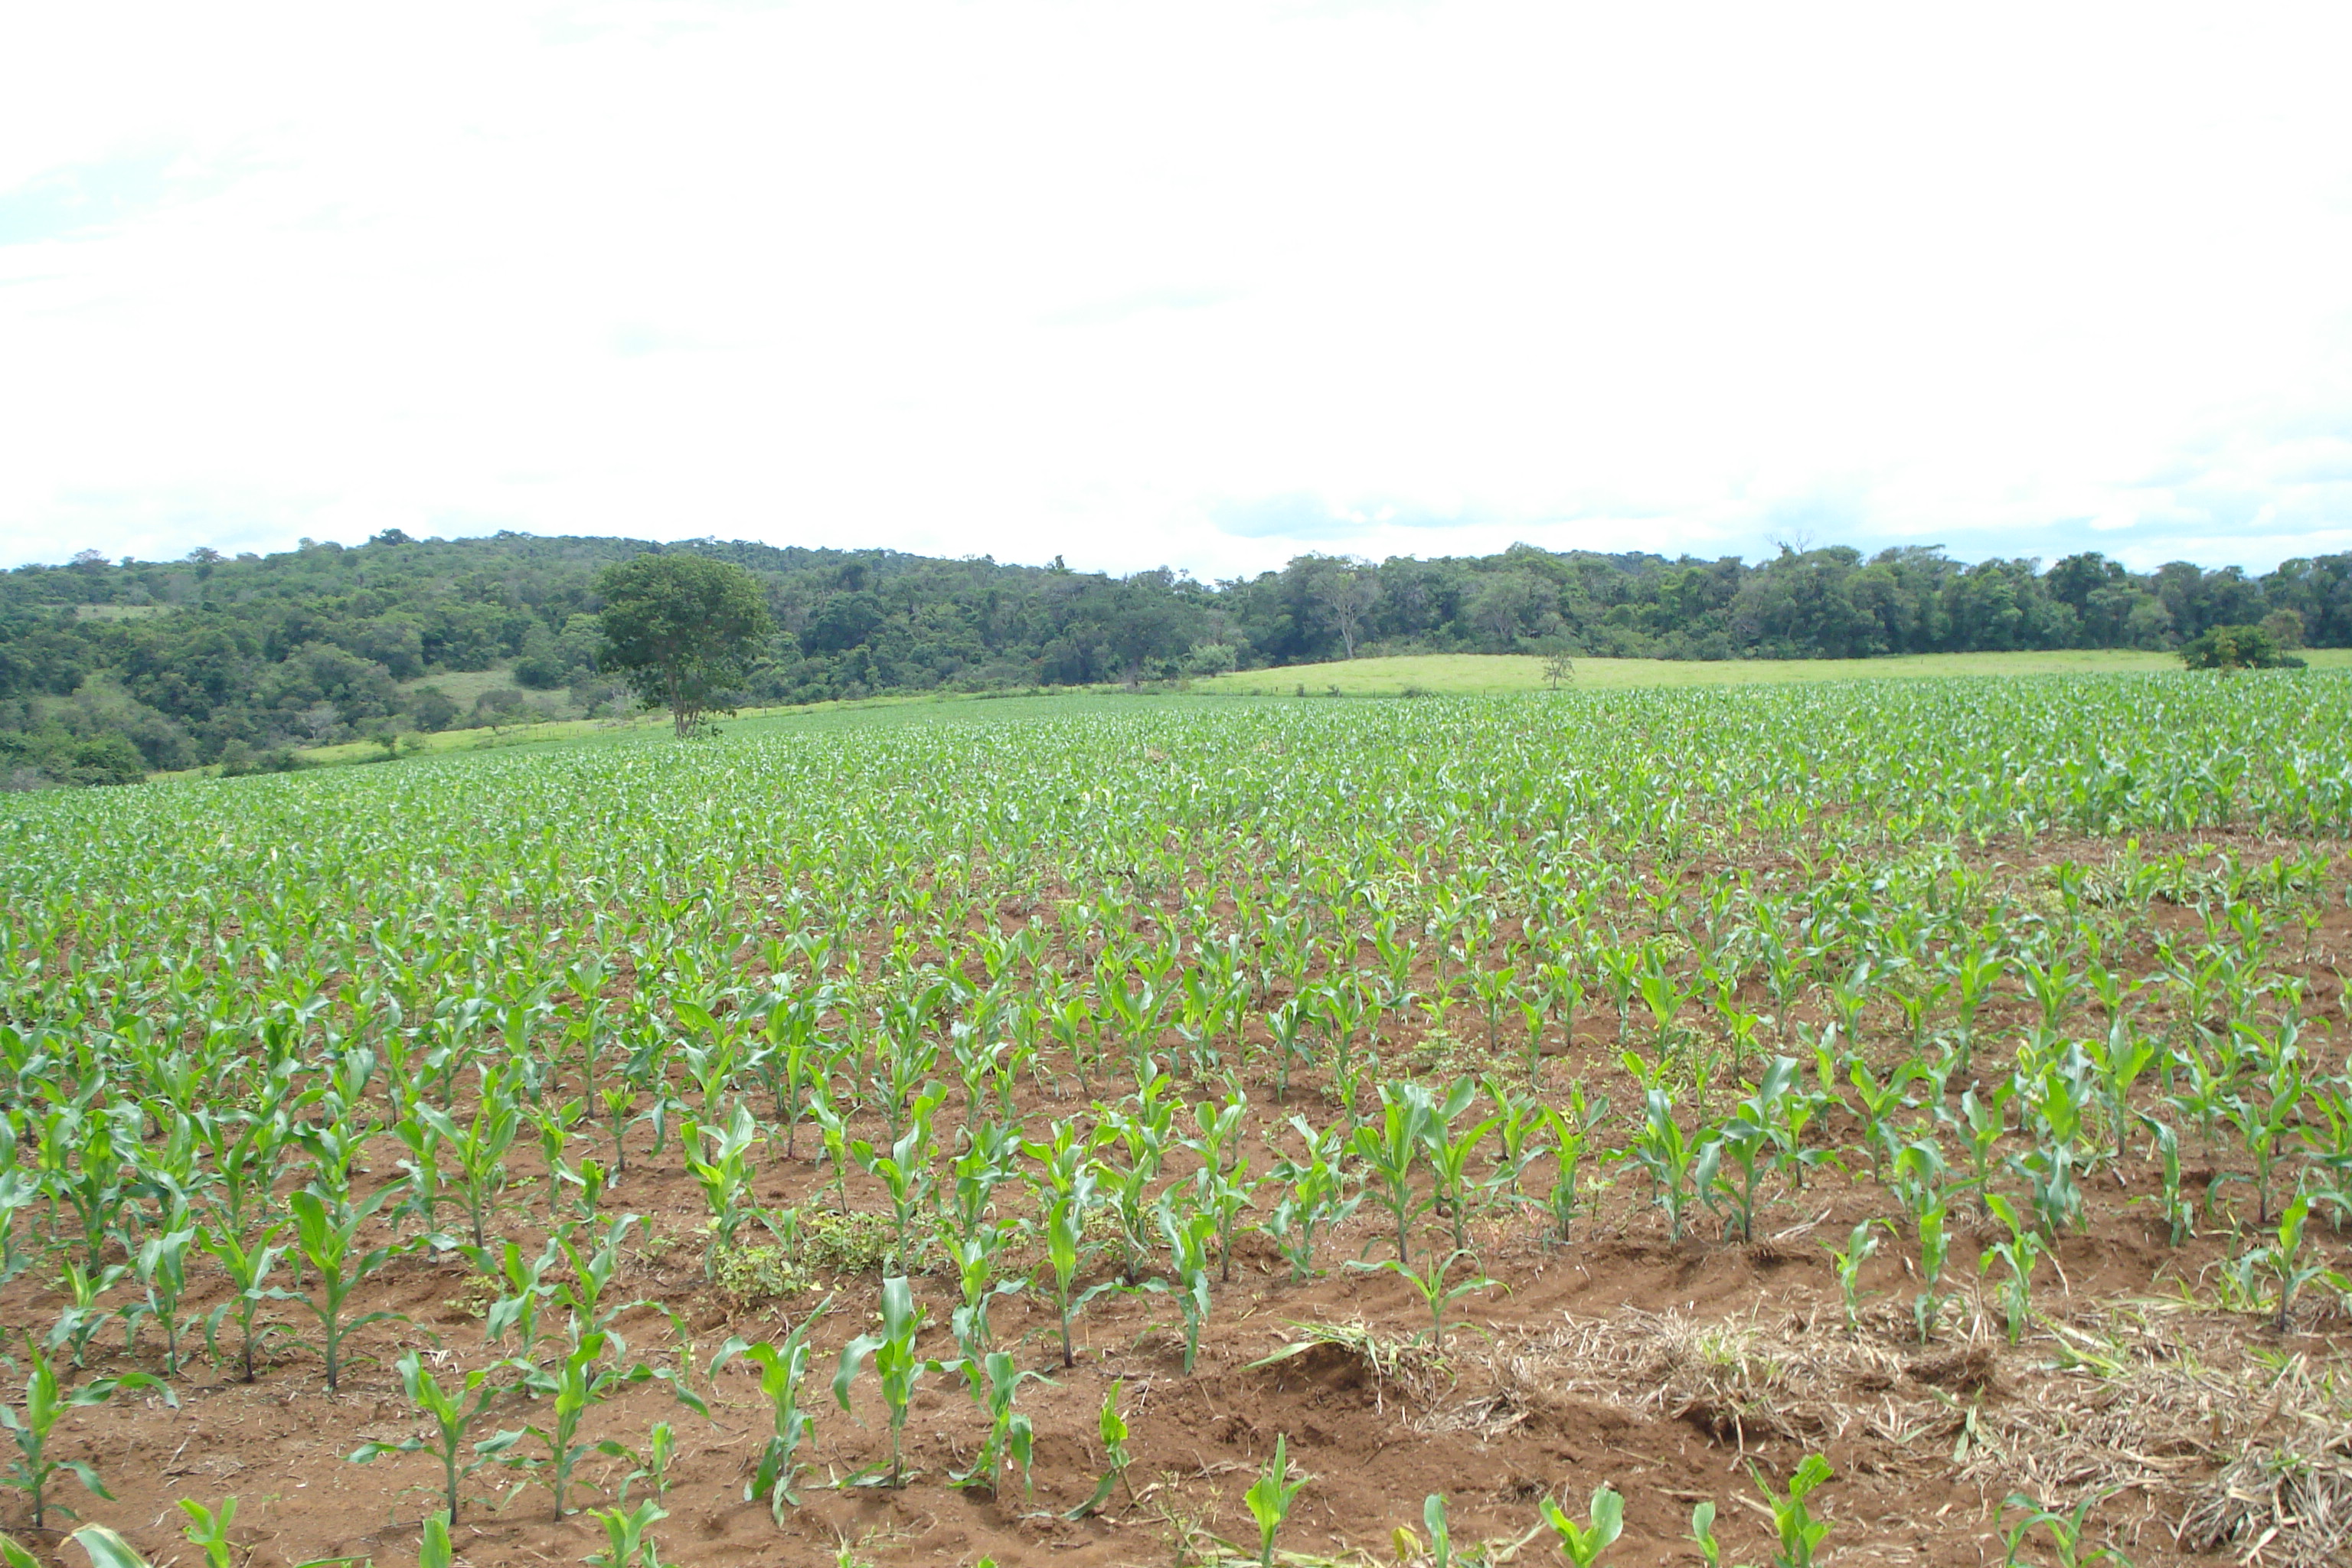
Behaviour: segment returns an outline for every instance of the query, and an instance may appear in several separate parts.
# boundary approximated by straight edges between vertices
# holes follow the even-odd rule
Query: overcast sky
[[[2260,567],[2352,542],[2352,10],[2317,7],[1503,4],[733,0],[127,5],[80,0],[0,10],[0,563],[359,540],[378,530],[735,537],[1227,576],[1310,549],[1428,555],[1537,544],[1759,555],[1780,539],[2044,556],[2096,547],[2143,568],[2174,557]]]

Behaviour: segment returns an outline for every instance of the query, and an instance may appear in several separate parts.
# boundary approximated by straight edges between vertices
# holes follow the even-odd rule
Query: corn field
[[[14,800],[0,830],[7,961],[0,1001],[0,1251],[15,1540],[41,1562],[383,1563],[1569,1562],[2084,1561],[2341,1563],[2351,1551],[2352,1136],[2352,678],[2320,673],[1992,680],[1387,701],[1244,701],[508,752]]]

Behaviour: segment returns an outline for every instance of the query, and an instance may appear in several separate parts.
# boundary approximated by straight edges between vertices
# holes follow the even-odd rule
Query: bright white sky
[[[378,530],[739,537],[1224,576],[1311,549],[1429,555],[1538,544],[1759,555],[1772,541],[1943,543],[1963,557],[2099,548],[2143,568],[2174,557],[2256,567],[2352,542],[2352,9],[2273,6],[1506,4],[730,0],[129,5],[75,0],[0,10],[0,563],[358,541]]]

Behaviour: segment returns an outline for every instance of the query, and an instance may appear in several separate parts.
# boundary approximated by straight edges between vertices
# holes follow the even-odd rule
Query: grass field
[[[1576,660],[1572,687],[1586,690],[1800,683],[1832,680],[2089,674],[2179,669],[2179,660],[2168,653],[2110,650],[1922,655],[1859,659],[1682,661],[1592,658]],[[1196,689],[1226,693],[1278,696],[1294,695],[1302,685],[1309,695],[1323,695],[1335,686],[1342,695],[1399,695],[1412,688],[1442,695],[1499,694],[1546,689],[1545,660],[1529,655],[1421,655],[1362,659],[1234,673],[1193,683]],[[2323,649],[2305,655],[2314,669],[2352,668],[2352,649]]]

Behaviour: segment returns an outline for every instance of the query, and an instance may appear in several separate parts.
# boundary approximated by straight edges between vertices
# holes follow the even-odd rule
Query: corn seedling
[[[1010,1354],[993,1351],[976,1363],[966,1360],[941,1368],[963,1373],[975,1403],[989,1422],[988,1433],[970,1468],[950,1475],[950,1484],[959,1487],[982,1487],[1002,1499],[1005,1467],[1015,1462],[1020,1466],[1025,1494],[1032,1489],[1031,1466],[1035,1434],[1029,1417],[1014,1409],[1014,1400],[1021,1384],[1032,1380],[1045,1381],[1043,1373],[1017,1368]]]
[[[750,1206],[751,1186],[756,1173],[748,1157],[760,1134],[757,1123],[749,1107],[738,1100],[724,1127],[710,1127],[689,1121],[681,1131],[687,1169],[701,1190],[711,1216],[711,1237],[705,1253],[705,1278],[713,1278],[720,1250],[732,1247]]]
[[[1444,1345],[1444,1310],[1452,1302],[1469,1293],[1495,1287],[1498,1282],[1475,1271],[1475,1257],[1466,1248],[1451,1253],[1433,1263],[1426,1273],[1417,1272],[1408,1264],[1397,1259],[1382,1259],[1377,1264],[1349,1263],[1350,1268],[1394,1273],[1412,1289],[1431,1316],[1430,1350],[1442,1354]],[[1473,1258],[1473,1277],[1452,1285],[1446,1282],[1454,1264],[1465,1258]]]
[[[2007,1337],[2011,1345],[2019,1344],[2030,1310],[2031,1277],[2044,1247],[2041,1235],[2026,1226],[2007,1197],[1994,1192],[1986,1195],[1992,1213],[2010,1231],[2010,1239],[1993,1244],[1980,1255],[1979,1274],[1988,1271],[1997,1260],[2004,1265],[2009,1271],[2003,1292]]]
[[[1645,1091],[1645,1119],[1627,1152],[1651,1175],[1653,1202],[1667,1215],[1670,1242],[1680,1241],[1683,1221],[1691,1199],[1694,1178],[1702,1192],[1709,1185],[1719,1156],[1711,1139],[1699,1146],[1685,1135],[1675,1117],[1672,1099],[1664,1089],[1652,1088]]]
[[[134,1257],[133,1269],[145,1292],[144,1311],[160,1324],[165,1340],[165,1376],[177,1376],[180,1366],[180,1335],[185,1325],[177,1308],[186,1283],[186,1256],[197,1237],[194,1226],[182,1226],[153,1234],[142,1242]]]
[[[1336,1123],[1319,1135],[1297,1116],[1288,1119],[1305,1146],[1303,1159],[1279,1158],[1271,1167],[1268,1179],[1289,1189],[1276,1203],[1262,1228],[1291,1266],[1293,1280],[1302,1282],[1312,1276],[1316,1235],[1345,1223],[1362,1201],[1363,1194],[1347,1194],[1346,1181],[1337,1163],[1341,1152],[1342,1131]]]
[[[1695,1505],[1692,1513],[1688,1539],[1697,1546],[1706,1568],[1721,1568],[1721,1545],[1715,1533],[1714,1523],[1717,1510],[1713,1500],[1702,1500]]]
[[[551,1369],[525,1369],[523,1387],[551,1402],[549,1418],[495,1436],[499,1462],[542,1472],[542,1481],[551,1495],[553,1519],[560,1522],[569,1510],[569,1489],[577,1460],[592,1451],[625,1458],[628,1450],[615,1441],[590,1442],[581,1436],[582,1425],[593,1409],[625,1386],[652,1380],[668,1383],[674,1395],[689,1408],[708,1416],[706,1404],[674,1372],[635,1364],[625,1370],[603,1358],[612,1342],[604,1332],[589,1332]],[[524,1435],[538,1439],[544,1457],[523,1457],[513,1450]]]
[[[539,1308],[558,1290],[556,1284],[544,1279],[546,1271],[562,1258],[562,1243],[552,1237],[545,1247],[528,1263],[520,1246],[509,1238],[493,1249],[462,1246],[457,1249],[500,1294],[489,1306],[485,1317],[485,1340],[498,1344],[511,1331],[517,1340],[514,1353],[527,1361],[532,1356],[539,1335]]]
[[[1824,1242],[1825,1248],[1830,1252],[1841,1289],[1848,1335],[1860,1333],[1860,1275],[1864,1263],[1876,1253],[1880,1228],[1893,1229],[1891,1222],[1880,1216],[1861,1221],[1852,1228],[1845,1248],[1841,1249]]]
[[[915,1342],[924,1313],[915,1302],[907,1279],[900,1275],[884,1279],[882,1292],[882,1332],[857,1336],[844,1347],[833,1385],[837,1403],[845,1412],[849,1411],[849,1391],[859,1366],[870,1356],[888,1417],[889,1443],[887,1464],[870,1467],[847,1479],[843,1485],[880,1485],[898,1489],[910,1478],[902,1466],[902,1436],[916,1381],[927,1364],[916,1354]]]
[[[1831,1521],[1814,1518],[1808,1500],[1818,1487],[1832,1478],[1834,1472],[1820,1453],[1807,1455],[1790,1477],[1784,1491],[1776,1489],[1751,1464],[1750,1474],[1771,1510],[1778,1540],[1775,1568],[1812,1568],[1818,1549],[1832,1529]]]
[[[1180,1216],[1166,1192],[1154,1210],[1159,1226],[1170,1247],[1173,1280],[1154,1280],[1147,1288],[1176,1298],[1184,1327],[1183,1374],[1192,1373],[1202,1331],[1210,1315],[1212,1301],[1207,1249],[1215,1231],[1215,1216],[1195,1211]]]
[[[1603,1485],[1591,1495],[1585,1521],[1580,1522],[1568,1514],[1552,1497],[1543,1497],[1541,1506],[1543,1521],[1551,1527],[1563,1559],[1574,1568],[1591,1568],[1622,1532],[1623,1498],[1614,1490]]]
[[[1591,1131],[1606,1116],[1610,1102],[1605,1095],[1589,1101],[1581,1081],[1570,1085],[1566,1110],[1547,1104],[1541,1111],[1553,1140],[1554,1179],[1545,1202],[1551,1220],[1553,1240],[1564,1244],[1569,1241],[1578,1207],[1579,1181]]]
[[[352,1331],[377,1322],[396,1320],[402,1315],[384,1310],[347,1317],[352,1300],[373,1273],[410,1244],[396,1243],[373,1248],[362,1248],[356,1237],[374,1208],[392,1189],[385,1188],[368,1203],[333,1214],[315,1193],[299,1190],[288,1200],[296,1222],[299,1255],[318,1272],[318,1283],[309,1294],[287,1293],[284,1298],[308,1309],[319,1321],[327,1389],[332,1391],[338,1385],[343,1342]]]
[[[740,1338],[730,1339],[712,1362],[711,1377],[740,1354],[757,1367],[761,1392],[770,1404],[771,1429],[751,1480],[745,1485],[744,1500],[767,1500],[774,1521],[781,1526],[785,1505],[798,1506],[799,1453],[813,1423],[800,1399],[810,1357],[807,1331],[824,1309],[822,1305],[778,1342],[748,1343]]]
[[[1475,1099],[1476,1086],[1471,1079],[1459,1079],[1422,1121],[1421,1134],[1424,1153],[1433,1173],[1434,1205],[1450,1218],[1456,1252],[1468,1248],[1466,1227],[1471,1185],[1467,1169],[1478,1147],[1500,1122],[1500,1116],[1490,1116],[1457,1131],[1454,1125]]]
[[[605,1532],[605,1549],[583,1559],[593,1568],[662,1568],[651,1526],[668,1516],[656,1501],[648,1500],[628,1512],[618,1507],[591,1511]]]
[[[1136,1501],[1136,1494],[1127,1473],[1132,1461],[1125,1446],[1130,1431],[1118,1407],[1125,1380],[1114,1380],[1106,1391],[1098,1414],[1098,1432],[1108,1465],[1092,1497],[1063,1516],[1068,1520],[1080,1520],[1100,1510],[1108,1501],[1115,1489],[1125,1489],[1130,1505]]]
[[[281,1221],[264,1229],[249,1247],[233,1233],[202,1229],[198,1235],[203,1248],[221,1264],[234,1289],[234,1293],[213,1309],[205,1321],[207,1352],[216,1365],[220,1361],[217,1331],[226,1319],[234,1314],[239,1328],[241,1381],[250,1384],[255,1380],[255,1356],[257,1346],[256,1315],[263,1300],[292,1299],[290,1293],[268,1285],[267,1280],[284,1249],[268,1244],[284,1227]]]
[[[2004,1531],[2005,1568],[2016,1568],[2027,1538],[2036,1527],[2043,1529],[2049,1539],[2057,1568],[2092,1568],[2095,1564],[2110,1564],[2114,1568],[2131,1568],[2130,1560],[2114,1547],[2091,1545],[2084,1539],[2090,1512],[2108,1493],[2095,1492],[2085,1495],[2070,1512],[2059,1513],[2023,1493],[2011,1493],[2005,1500],[2002,1510],[2020,1509],[2022,1516]]]
[[[1433,1110],[1428,1092],[1416,1083],[1391,1083],[1380,1086],[1381,1120],[1360,1126],[1351,1136],[1349,1149],[1370,1167],[1381,1205],[1389,1209],[1394,1224],[1398,1259],[1409,1259],[1412,1250],[1409,1235],[1410,1222],[1429,1206],[1430,1200],[1417,1194],[1412,1177]]]
[[[101,1268],[69,1259],[64,1266],[65,1282],[71,1300],[47,1337],[49,1349],[70,1348],[73,1365],[81,1366],[89,1342],[102,1328],[118,1315],[115,1308],[102,1304],[100,1299],[117,1285],[131,1272],[125,1265],[108,1265]]]
[[[0,1426],[5,1426],[16,1450],[5,1472],[0,1472],[0,1484],[26,1493],[34,1528],[43,1529],[48,1509],[72,1513],[49,1494],[58,1470],[69,1471],[91,1495],[113,1500],[95,1468],[84,1461],[58,1459],[49,1447],[58,1423],[68,1412],[103,1404],[122,1389],[152,1391],[175,1408],[178,1402],[167,1385],[149,1373],[134,1372],[92,1381],[67,1390],[39,1345],[28,1333],[24,1342],[27,1369],[21,1409],[0,1403]]]
[[[455,1522],[461,1518],[461,1482],[483,1465],[499,1457],[521,1436],[520,1432],[507,1432],[476,1445],[471,1461],[462,1459],[469,1431],[488,1415],[493,1403],[509,1389],[491,1379],[504,1363],[466,1372],[456,1389],[445,1389],[415,1350],[404,1352],[395,1364],[404,1394],[430,1426],[425,1435],[394,1443],[368,1442],[349,1455],[350,1463],[363,1464],[388,1454],[430,1453],[442,1466],[446,1521]]]
[[[1275,1453],[1265,1468],[1244,1494],[1244,1501],[1259,1531],[1259,1568],[1271,1568],[1276,1541],[1279,1531],[1292,1510],[1297,1492],[1313,1478],[1301,1471],[1294,1474],[1290,1468],[1286,1449],[1286,1434],[1278,1434]]]

